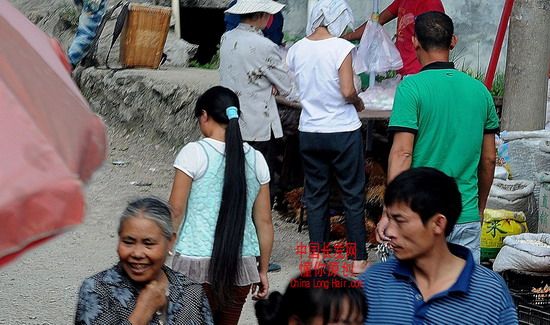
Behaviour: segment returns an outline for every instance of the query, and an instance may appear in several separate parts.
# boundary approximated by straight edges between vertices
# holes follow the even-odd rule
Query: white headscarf
[[[326,26],[331,35],[338,37],[340,37],[348,26],[354,30],[354,20],[351,8],[345,0],[319,0],[312,9],[308,21],[306,32],[306,36],[311,35],[318,26]]]

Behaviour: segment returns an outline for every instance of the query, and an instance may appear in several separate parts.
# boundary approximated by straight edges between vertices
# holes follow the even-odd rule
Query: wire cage
[[[550,285],[550,274],[542,274],[522,272],[506,271],[502,275],[508,285],[511,294],[517,307],[518,313],[519,324],[542,325],[550,325],[550,292],[538,292],[534,289],[539,288],[543,288],[547,285]]]

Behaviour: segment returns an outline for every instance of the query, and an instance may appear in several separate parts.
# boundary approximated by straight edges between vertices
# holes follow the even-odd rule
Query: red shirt
[[[397,33],[396,46],[400,53],[404,65],[402,69],[397,72],[403,75],[418,73],[422,67],[416,56],[416,54],[412,42],[412,37],[414,34],[414,21],[416,16],[426,12],[433,11],[444,12],[444,8],[440,0],[396,0],[386,9],[395,16],[397,16]]]

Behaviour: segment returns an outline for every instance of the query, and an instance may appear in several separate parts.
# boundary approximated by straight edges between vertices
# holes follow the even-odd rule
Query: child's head
[[[260,325],[282,324],[302,324],[306,325],[327,324],[363,324],[366,314],[366,301],[363,294],[360,282],[352,281],[336,275],[331,275],[327,270],[323,270],[323,276],[312,275],[320,270],[313,271],[311,276],[301,275],[291,280],[284,295],[274,291],[267,300],[257,302],[255,306],[257,319]]]
[[[229,123],[229,118],[227,114],[227,108],[234,107],[237,109],[237,113],[240,117],[240,106],[238,96],[230,89],[220,86],[214,86],[202,94],[198,99],[196,104],[194,113],[197,118],[201,119],[205,113],[211,118],[219,124],[226,125]]]

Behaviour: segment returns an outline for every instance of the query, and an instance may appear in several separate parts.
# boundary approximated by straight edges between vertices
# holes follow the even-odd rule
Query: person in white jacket
[[[270,171],[270,202],[272,206],[279,191],[278,186],[278,180],[276,176],[277,142],[284,136],[275,98],[276,95],[288,96],[292,89],[292,82],[282,56],[280,47],[264,36],[262,32],[267,26],[273,15],[281,11],[284,5],[270,0],[239,0],[225,12],[240,15],[240,24],[235,28],[223,34],[220,46],[220,84],[234,91],[239,97],[241,113],[239,123],[243,140],[262,153],[266,160]],[[270,262],[269,271],[280,271],[280,266]]]

